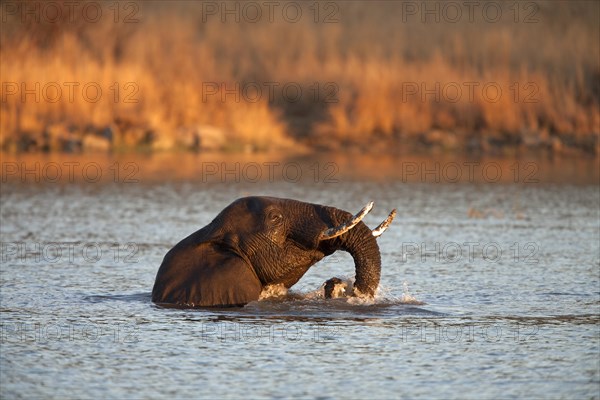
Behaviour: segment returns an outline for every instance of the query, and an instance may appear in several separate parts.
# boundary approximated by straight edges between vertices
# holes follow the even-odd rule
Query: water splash
[[[354,282],[352,278],[344,276],[340,278],[346,286],[346,292],[336,299],[350,305],[375,305],[379,304],[384,305],[398,304],[415,305],[422,305],[426,304],[412,295],[409,290],[408,282],[403,282],[402,286],[403,288],[401,296],[393,295],[393,288],[378,286],[376,297],[366,296],[361,296],[353,287]],[[325,282],[315,289],[307,291],[297,291],[293,289],[289,292],[282,284],[265,286],[261,294],[259,300],[280,300],[285,302],[289,300],[326,301],[337,300],[335,299],[325,299]]]
[[[275,285],[268,285],[264,287],[259,297],[259,301],[262,300],[274,298],[283,297],[287,295],[288,291],[283,284],[277,284]]]
[[[379,303],[376,299],[371,296],[365,296],[357,295],[359,296],[354,295],[356,296],[348,297],[346,301],[348,304],[355,305],[373,305]]]
[[[403,293],[399,301],[403,304],[421,305],[425,304],[425,303],[419,300],[412,295],[410,293],[408,283],[407,281],[403,281]]]

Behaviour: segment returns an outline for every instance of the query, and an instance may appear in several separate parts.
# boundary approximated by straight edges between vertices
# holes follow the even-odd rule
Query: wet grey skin
[[[355,215],[337,208],[288,199],[252,196],[236,200],[215,217],[213,221],[176,244],[165,256],[157,274],[152,293],[152,301],[159,304],[189,307],[224,306],[241,306],[258,299],[264,286],[281,284],[286,288],[293,286],[316,262],[338,250],[347,251],[353,258],[355,266],[355,292],[363,296],[374,296],[380,280],[381,258],[376,238],[388,227],[395,214],[395,209],[373,232],[361,221],[373,206],[372,201]]]

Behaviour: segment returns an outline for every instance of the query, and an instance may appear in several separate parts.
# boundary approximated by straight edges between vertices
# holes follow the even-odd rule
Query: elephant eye
[[[279,212],[275,211],[271,211],[268,215],[268,220],[272,222],[278,222],[282,220],[283,218],[281,214]]]

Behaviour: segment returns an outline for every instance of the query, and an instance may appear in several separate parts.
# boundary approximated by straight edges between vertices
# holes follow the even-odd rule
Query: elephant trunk
[[[339,249],[346,251],[352,255],[355,265],[355,273],[356,273],[354,286],[356,295],[361,295],[374,296],[380,281],[381,269],[381,260],[380,251],[376,239],[371,230],[366,224],[360,222],[350,230],[334,240],[339,241]],[[347,213],[343,212],[335,216],[335,220],[347,220]]]

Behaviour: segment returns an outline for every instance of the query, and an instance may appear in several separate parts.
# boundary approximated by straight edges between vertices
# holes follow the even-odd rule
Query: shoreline
[[[109,126],[101,128],[89,127],[81,130],[61,127],[48,129],[40,133],[23,132],[17,135],[0,135],[0,152],[8,154],[44,153],[73,154],[113,153],[117,154],[140,153],[160,153],[164,152],[187,153],[259,154],[274,152],[320,153],[325,152],[345,152],[367,154],[382,154],[401,155],[405,154],[474,156],[483,155],[512,157],[529,156],[581,156],[598,157],[600,153],[600,133],[581,135],[549,135],[545,133],[532,133],[528,135],[475,132],[467,134],[450,131],[434,130],[420,134],[387,136],[366,133],[361,139],[309,135],[303,139],[288,137],[284,143],[258,144],[251,141],[228,140],[225,132],[218,127],[206,126],[187,131],[183,134],[179,131],[174,134],[162,134],[140,127],[133,138],[130,133]]]

